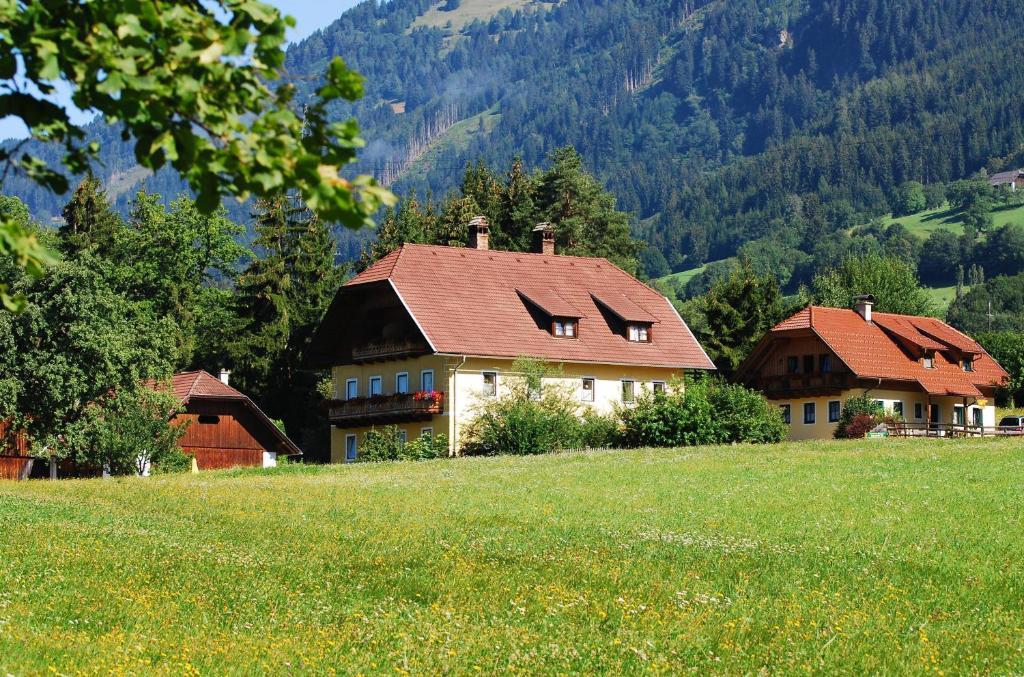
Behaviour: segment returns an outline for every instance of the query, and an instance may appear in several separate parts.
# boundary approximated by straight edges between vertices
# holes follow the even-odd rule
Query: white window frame
[[[481,391],[484,397],[496,397],[498,392],[498,372],[495,370],[487,370],[481,372],[482,382],[483,386]],[[493,392],[489,392],[488,389],[486,379],[487,375],[493,375]]]
[[[420,391],[436,391],[435,374],[433,369],[425,369],[420,371]],[[430,374],[431,387],[427,388],[425,385],[425,379],[427,374]]]
[[[348,378],[345,383],[345,400],[353,399],[357,399],[359,396],[359,380],[356,378]],[[355,385],[354,391],[350,396],[350,386]]]
[[[368,377],[368,396],[372,398],[375,394],[373,391],[373,385],[375,381],[379,383],[379,391],[376,395],[384,395],[383,386],[383,381],[382,376],[378,375]]]
[[[398,372],[395,376],[395,394],[408,394],[409,390],[409,372]],[[399,379],[404,375],[406,383],[405,388],[406,389],[402,390],[399,384]]]
[[[652,393],[658,393],[658,388],[660,385],[662,392],[667,393],[667,382],[657,380],[652,382]]]
[[[358,458],[358,438],[356,434],[346,434],[345,437],[344,462],[347,463],[355,462]],[[348,453],[349,449],[349,441],[352,441],[353,456],[350,458]]]
[[[621,386],[620,395],[621,399],[624,404],[631,404],[636,402],[636,381],[632,379],[620,379]],[[630,399],[626,399],[625,383],[631,384],[630,395]]]
[[[587,376],[582,376],[580,382],[579,400],[582,402],[596,402],[596,386],[597,380],[595,377]],[[591,388],[589,391],[589,398],[587,395],[588,392],[584,386],[587,381],[591,381]]]
[[[934,360],[934,355],[930,356],[926,356],[922,358],[922,364],[924,368],[929,369],[935,369]]]

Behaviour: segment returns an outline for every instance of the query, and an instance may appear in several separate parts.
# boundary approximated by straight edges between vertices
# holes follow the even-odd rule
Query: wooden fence
[[[936,423],[902,423],[888,426],[889,436],[898,437],[970,438],[991,437],[1024,437],[1024,429],[1016,427],[982,426]]]

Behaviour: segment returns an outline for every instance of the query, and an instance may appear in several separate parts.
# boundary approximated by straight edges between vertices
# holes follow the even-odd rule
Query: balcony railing
[[[353,348],[352,353],[353,360],[357,362],[369,362],[393,359],[399,359],[422,354],[428,352],[427,346],[419,342],[407,341],[403,342],[367,344]]]
[[[331,423],[340,427],[358,427],[368,425],[429,421],[432,417],[443,413],[444,405],[444,393],[434,391],[377,396],[347,400],[335,400],[328,402],[328,417]]]

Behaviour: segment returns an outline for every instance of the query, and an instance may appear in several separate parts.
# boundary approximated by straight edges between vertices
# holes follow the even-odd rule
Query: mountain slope
[[[356,105],[337,108],[337,116],[356,115],[368,140],[360,166],[402,192],[412,189],[442,193],[456,185],[466,163],[479,158],[504,167],[517,154],[530,166],[540,164],[552,149],[571,142],[627,208],[643,220],[638,229],[677,271],[731,255],[741,243],[787,228],[806,240],[889,210],[888,193],[903,180],[947,181],[967,175],[1024,148],[1024,31],[1024,5],[1014,0],[804,0],[603,0],[393,0],[364,3],[288,51],[287,76],[308,94],[327,61],[338,54],[367,76],[367,97]],[[133,161],[126,145],[109,138],[104,171],[127,172]],[[176,191],[174,180],[159,174],[146,182],[166,192]],[[55,201],[31,194],[36,213],[53,213]]]

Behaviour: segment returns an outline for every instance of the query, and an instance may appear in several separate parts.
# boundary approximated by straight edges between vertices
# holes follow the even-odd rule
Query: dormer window
[[[628,327],[628,339],[632,342],[650,342],[651,338],[651,333],[649,325],[639,324],[630,324]]]
[[[974,361],[972,357],[965,357],[962,361],[962,367],[965,372],[974,372]]]
[[[929,369],[934,369],[934,356],[930,355],[926,355],[922,361],[924,368]]]
[[[575,338],[578,333],[578,324],[577,320],[570,318],[561,318],[553,321],[552,329],[552,333],[555,337],[562,338]]]

